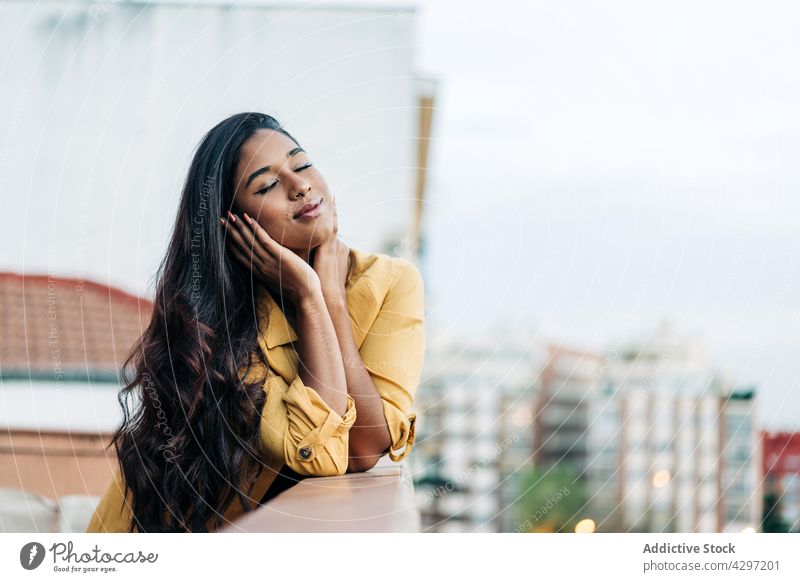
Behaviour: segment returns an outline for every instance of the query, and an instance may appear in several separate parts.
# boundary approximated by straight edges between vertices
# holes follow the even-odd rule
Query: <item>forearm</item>
[[[343,416],[347,409],[347,379],[337,338],[337,332],[327,308],[321,290],[315,290],[296,302],[296,321],[298,338],[299,374],[303,383],[315,389],[326,403],[335,411]]]
[[[350,430],[350,453],[351,463],[357,468],[361,466],[372,467],[391,445],[391,437],[386,422],[381,398],[373,380],[365,366],[358,350],[352,330],[352,325],[344,299],[329,300],[326,304],[335,329],[342,357],[348,392],[356,402],[357,415],[356,420]]]

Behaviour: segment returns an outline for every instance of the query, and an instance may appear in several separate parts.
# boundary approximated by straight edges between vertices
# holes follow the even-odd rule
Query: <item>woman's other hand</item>
[[[255,220],[244,214],[244,221],[228,211],[228,219],[220,218],[221,223],[227,228],[229,236],[229,248],[236,259],[244,266],[252,270],[253,275],[268,287],[274,293],[285,293],[292,303],[296,304],[316,291],[320,289],[320,280],[314,269],[305,261],[291,250],[275,241]]]
[[[349,267],[350,248],[338,238],[338,217],[335,196],[333,198],[334,225],[331,235],[321,244],[315,250],[313,262],[313,268],[319,279],[325,300],[328,305],[335,302],[346,304],[345,284]]]

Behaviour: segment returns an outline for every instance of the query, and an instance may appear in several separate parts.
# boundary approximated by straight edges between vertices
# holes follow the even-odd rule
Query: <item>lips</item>
[[[313,210],[323,201],[320,199],[313,203],[309,203],[304,205],[292,218],[298,218],[309,211]]]

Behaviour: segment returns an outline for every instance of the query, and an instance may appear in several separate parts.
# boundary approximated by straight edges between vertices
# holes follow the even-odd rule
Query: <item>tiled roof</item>
[[[109,286],[83,280],[45,275],[27,275],[0,272],[0,373],[5,377],[33,376],[54,379],[81,379],[114,376],[122,366],[129,350],[145,329],[152,313],[152,302]]]

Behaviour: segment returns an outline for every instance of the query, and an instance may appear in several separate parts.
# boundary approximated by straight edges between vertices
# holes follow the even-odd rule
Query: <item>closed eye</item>
[[[263,188],[253,193],[256,194],[265,194],[276,186],[279,182],[278,180],[277,180],[272,183],[266,187]]]
[[[307,163],[299,167],[294,169],[294,172],[299,172],[304,170],[312,166],[313,164],[310,162]]]

